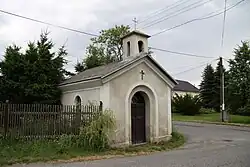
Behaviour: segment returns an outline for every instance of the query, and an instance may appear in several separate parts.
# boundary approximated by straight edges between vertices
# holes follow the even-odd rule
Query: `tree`
[[[130,28],[131,27],[122,25],[120,26],[116,26],[113,28],[101,31],[99,36],[91,39],[91,44],[87,47],[86,52],[86,58],[82,60],[84,61],[82,63],[78,63],[75,67],[75,71],[78,72],[84,71],[84,70],[103,65],[113,62],[122,60],[122,53],[123,55],[122,48],[121,37],[126,34],[130,32]]]
[[[200,100],[201,99],[197,96],[192,96],[188,94],[187,94],[183,96],[181,96],[177,95],[173,97],[172,103],[174,111],[174,112],[183,114],[184,115],[196,115],[200,114],[201,105]]]
[[[36,42],[29,42],[28,47],[24,54],[20,52],[21,48],[15,45],[7,47],[6,52],[5,50],[4,60],[0,63],[0,67],[2,75],[0,91],[4,96],[1,96],[1,101],[9,100],[12,103],[43,103],[56,104],[60,103],[61,92],[57,85],[69,74],[63,67],[66,62],[64,58],[67,54],[64,46],[60,47],[57,53],[51,51],[54,45],[52,41],[48,39],[48,32],[40,34],[40,39]]]
[[[215,85],[214,90],[215,88],[214,101],[214,107],[215,111],[220,112],[220,107],[221,99],[220,101],[221,85],[221,67],[222,65],[220,61],[217,64],[216,69],[215,67],[214,77],[215,81]]]
[[[200,97],[202,101],[203,107],[208,108],[213,108],[215,107],[215,103],[214,96],[216,92],[215,87],[215,73],[213,68],[210,64],[205,67],[205,68],[202,75],[202,81],[200,85]]]
[[[78,61],[74,68],[75,70],[75,72],[80,72],[84,71],[84,64],[79,62]]]
[[[249,42],[245,41],[240,42],[242,45],[237,47],[234,51],[234,59],[230,59],[229,62],[229,79],[228,84],[229,99],[228,99],[230,110],[231,108],[232,113],[239,114],[250,115],[250,49]]]

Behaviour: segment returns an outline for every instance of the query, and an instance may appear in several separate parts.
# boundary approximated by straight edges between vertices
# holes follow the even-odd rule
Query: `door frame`
[[[144,94],[146,102],[146,118],[147,116],[149,117],[145,119],[147,120],[147,127],[146,132],[147,142],[153,142],[157,137],[159,133],[159,128],[158,130],[159,125],[158,116],[158,100],[156,92],[153,87],[151,87],[148,83],[142,82],[136,82],[135,84],[131,85],[132,86],[128,89],[124,104],[125,106],[124,118],[125,120],[124,128],[125,132],[125,140],[124,144],[128,145],[132,145],[131,138],[131,103],[132,97],[137,91],[141,91]]]

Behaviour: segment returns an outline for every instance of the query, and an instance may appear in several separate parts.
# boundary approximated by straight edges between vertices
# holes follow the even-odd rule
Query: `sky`
[[[1,0],[0,10],[3,10],[24,16],[70,28],[95,34],[99,34],[101,30],[110,28],[121,24],[134,26],[132,20],[135,16],[138,20],[137,29],[147,34],[152,35],[164,30],[193,19],[201,17],[215,11],[223,10],[224,4],[224,0],[130,0],[123,1],[111,0],[93,0],[89,1],[77,0],[72,1],[66,0],[44,0],[40,1],[28,0]],[[205,65],[211,63],[214,67],[218,61],[214,61],[221,55],[226,59],[233,58],[233,51],[243,40],[250,40],[250,0],[246,0],[226,13],[225,31],[223,48],[221,44],[222,35],[223,15],[219,15],[212,18],[193,22],[149,38],[149,46],[162,49],[193,54],[210,57],[213,58],[205,58],[191,57],[153,50],[153,56],[166,71],[175,78],[188,81],[197,86],[200,85],[201,75]],[[4,52],[6,47],[13,44],[21,45],[24,51],[29,41],[34,41],[38,39],[41,32],[47,30],[51,33],[49,36],[55,44],[56,49],[65,44],[68,52],[67,60],[69,61],[67,69],[73,71],[74,64],[84,58],[86,52],[86,48],[90,43],[90,36],[34,22],[9,15],[0,12],[0,59],[3,59]],[[177,14],[186,9],[192,4],[196,5],[203,4],[198,7],[183,13]],[[161,18],[169,18],[150,27],[144,27],[155,22]],[[228,7],[229,6],[238,2],[241,0],[227,0]],[[225,65],[228,65],[225,60]],[[159,13],[160,10],[164,12]],[[159,14],[156,14],[157,10]]]

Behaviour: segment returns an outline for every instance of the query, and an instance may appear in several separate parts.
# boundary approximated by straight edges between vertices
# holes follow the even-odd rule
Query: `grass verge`
[[[104,159],[116,157],[130,156],[135,155],[145,155],[153,152],[166,151],[179,147],[185,143],[185,137],[181,134],[177,132],[173,132],[172,137],[169,141],[156,143],[152,143],[138,146],[133,146],[122,148],[111,148],[100,152],[96,152],[86,151],[85,149],[75,148],[60,148],[56,141],[41,141],[31,142],[25,141],[19,142],[0,141],[0,166],[13,164],[17,163],[21,163],[42,162],[50,161],[55,162],[61,162],[82,161],[91,160]]]
[[[176,121],[180,121],[197,122],[212,123],[225,124],[234,125],[238,125],[240,126],[242,124],[246,125],[250,125],[250,116],[244,116],[234,115],[230,115],[229,118],[228,123],[222,123],[220,119],[220,113],[204,114],[192,116],[187,116],[175,113],[173,115],[173,120]]]

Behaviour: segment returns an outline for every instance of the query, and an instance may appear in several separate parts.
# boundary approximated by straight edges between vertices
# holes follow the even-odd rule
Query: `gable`
[[[122,61],[118,62],[111,63],[107,65],[96,67],[82,72],[68,79],[59,85],[59,87],[71,87],[70,85],[74,84],[75,85],[81,84],[84,82],[85,84],[93,82],[93,80],[99,80],[101,84],[102,83],[105,83],[118,76],[122,74],[128,70],[143,62],[144,62],[151,68],[155,71],[155,74],[160,76],[165,82],[169,84],[171,88],[175,86],[177,83],[157,62],[149,55],[147,53],[143,53],[135,57],[130,57]]]
[[[146,56],[141,59],[135,62],[134,62],[127,66],[122,69],[120,69],[117,71],[106,75],[102,77],[102,82],[105,83],[106,83],[122,75],[128,71],[129,71],[138,66],[141,64],[145,64],[147,67],[147,68],[151,69],[151,71],[168,85],[172,88],[178,83],[157,63],[156,62],[151,56]]]
[[[129,58],[125,60],[117,62],[115,62],[105,65],[92,68],[79,73],[66,80],[59,84],[59,87],[62,87],[73,84],[78,84],[82,82],[92,82],[92,80],[101,80],[102,77],[108,75],[109,75],[123,68],[136,61],[145,56],[146,55],[142,55],[134,58]]]
[[[144,88],[149,90],[148,94],[153,93],[159,104],[158,108],[162,106],[163,110],[165,110],[167,105],[166,104],[168,98],[171,99],[172,93],[172,89],[173,85],[167,81],[167,83],[160,75],[156,74],[155,70],[151,68],[151,67],[148,62],[144,61],[139,62],[141,63],[135,63],[129,68],[122,70],[123,73],[114,77],[104,84],[109,86],[109,98],[110,104],[116,111],[120,111],[119,109],[124,107],[122,106],[126,103],[125,101],[132,92],[134,90],[139,87],[143,89],[139,89],[143,92]],[[145,74],[142,80],[141,76],[140,71],[143,70]]]

